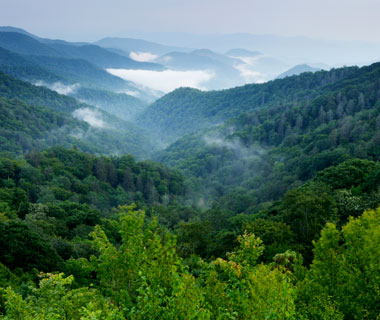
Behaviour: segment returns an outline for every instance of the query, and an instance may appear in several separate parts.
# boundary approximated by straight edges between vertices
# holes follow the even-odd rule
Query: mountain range
[[[293,64],[265,52],[265,39],[244,48],[243,41],[257,38],[250,36],[185,37],[182,41],[209,40],[214,49],[187,49],[128,39],[102,39],[101,45],[44,39],[16,28],[2,27],[0,34],[0,317],[6,319],[26,318],[117,319],[378,319],[380,296],[378,288],[380,239],[380,63],[318,70],[315,64]],[[215,77],[191,82],[194,87],[180,87],[165,94],[141,84],[142,74],[161,83],[206,73]],[[273,43],[273,37],[268,37],[267,50]],[[222,90],[205,90],[214,87],[229,87]],[[286,48],[280,36],[278,46]],[[244,83],[254,78],[256,83]]]

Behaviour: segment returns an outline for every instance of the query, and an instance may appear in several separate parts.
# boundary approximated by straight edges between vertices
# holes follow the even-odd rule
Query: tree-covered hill
[[[1,118],[2,122],[3,136],[1,151],[9,151],[18,154],[30,151],[34,145],[39,150],[48,146],[59,145],[71,146],[76,145],[83,150],[90,152],[102,154],[120,154],[129,153],[141,158],[146,158],[154,149],[153,145],[145,132],[134,125],[93,107],[79,102],[73,98],[59,94],[44,87],[38,87],[4,74],[0,72],[0,97],[4,97],[2,105],[3,112]],[[23,134],[27,143],[19,144]],[[59,124],[53,119],[60,119]],[[33,119],[39,119],[36,124]],[[31,129],[37,126],[38,130]]]
[[[71,59],[83,59],[103,68],[143,69],[154,70],[162,70],[163,66],[153,63],[146,63],[135,61],[128,57],[107,50],[99,46],[87,44],[84,45],[78,44],[73,45],[67,42],[42,42],[25,34],[14,32],[0,32],[0,46],[6,49],[20,54],[29,55],[56,57]]]
[[[85,87],[96,88],[102,88],[113,92],[121,90],[140,92],[132,83],[121,79],[108,73],[103,69],[83,59],[77,59],[57,57],[53,57],[30,55],[23,55],[15,53],[0,47],[0,70],[14,77],[31,82],[35,82],[42,81],[49,84],[58,81],[68,85],[72,85],[78,83]]]
[[[4,73],[0,73],[0,95],[9,98],[16,98],[24,101],[30,104],[38,105],[47,107],[53,110],[65,113],[71,113],[75,110],[85,106],[73,98],[60,94],[45,87],[37,86],[31,84],[27,82],[16,79]]]
[[[73,79],[69,80],[61,76],[60,77],[22,56],[4,49],[0,47],[0,71],[5,73],[15,78],[52,89],[74,97],[89,104],[94,105],[112,114],[124,119],[129,120],[136,114],[142,111],[146,104],[140,99],[124,93],[116,93],[109,91],[93,88],[94,81],[90,80],[92,88],[89,88],[79,82],[75,82]],[[135,87],[128,87],[132,93],[139,96],[143,99],[151,99],[150,97]],[[98,83],[102,86],[107,82],[102,82],[102,77],[97,77]],[[117,81],[118,85],[127,85],[123,88],[127,89],[128,83]],[[111,75],[106,74],[107,79]],[[112,86],[114,91],[117,87]]]
[[[130,88],[128,82],[110,74],[102,68],[98,67],[83,59],[75,59],[56,57],[30,56],[24,56],[25,58],[43,68],[63,78],[75,83],[78,82],[88,87],[104,89],[114,91],[125,90]]]
[[[3,48],[16,53],[28,55],[32,54],[36,55],[47,56],[61,56],[58,51],[46,45],[41,43],[37,39],[32,38],[27,35],[16,32],[0,32],[0,46]]]
[[[316,72],[322,70],[319,68],[312,67],[306,64],[301,64],[293,67],[277,76],[276,78],[279,79],[295,75],[298,75],[305,72]]]
[[[110,91],[80,87],[72,93],[70,95],[86,103],[97,107],[124,120],[131,121],[135,115],[142,112],[146,108],[147,104],[141,100],[133,96],[127,94],[110,92]]]
[[[165,163],[182,170],[189,176],[199,178],[204,189],[205,198],[218,199],[218,202],[238,212],[255,210],[259,204],[279,198],[288,189],[299,185],[311,178],[318,172],[332,165],[336,165],[349,158],[361,158],[378,161],[379,155],[378,138],[380,134],[380,83],[380,64],[374,64],[356,70],[343,80],[324,87],[322,93],[316,97],[307,101],[287,102],[270,107],[262,108],[241,115],[228,121],[222,126],[184,137],[173,144],[156,158]],[[299,77],[289,77],[288,81],[298,81]]]
[[[251,111],[260,108],[264,109],[283,105],[289,103],[295,104],[310,100],[322,92],[326,86],[343,79],[355,73],[356,67],[335,69],[328,72],[322,71],[314,74],[308,73],[293,77],[271,81],[263,84],[252,84],[220,91],[203,92],[195,89],[181,88],[170,93],[159,99],[145,110],[142,114],[138,115],[136,119],[143,126],[162,138],[163,142],[172,142],[186,134],[221,123],[242,113]]]
[[[176,140],[168,148],[153,157],[161,162],[135,160],[150,156],[156,147],[137,126],[97,108],[43,87],[24,82],[39,76],[64,85],[76,84],[66,77],[61,57],[33,57],[43,65],[58,63],[57,74],[26,59],[31,56],[0,50],[0,95],[0,319],[50,319],[97,320],[152,319],[249,320],[379,319],[380,291],[380,63],[360,68],[354,67],[289,77],[263,84],[210,92],[182,88],[167,95],[148,108],[138,118],[165,142]],[[82,85],[74,88],[76,98],[97,103],[101,100],[112,104],[103,108],[123,113],[123,104],[129,101],[135,112],[143,106],[130,97]],[[31,37],[50,48],[68,43]],[[72,59],[76,63],[98,70],[103,69],[84,60]],[[30,47],[38,45],[28,39]]]
[[[0,158],[0,202],[1,218],[0,222],[1,236],[0,262],[12,269],[22,267],[25,271],[34,268],[47,271],[60,265],[71,256],[88,256],[93,252],[87,241],[89,234],[102,219],[113,216],[114,208],[133,202],[141,206],[174,203],[184,195],[183,177],[177,172],[170,170],[159,164],[150,162],[138,162],[129,154],[118,158],[98,157],[74,150],[70,150],[57,147],[41,152],[28,153],[25,160],[14,160],[7,158]]]
[[[91,147],[70,135],[70,132],[76,130],[85,132],[89,130],[89,125],[64,114],[60,113],[41,107],[34,106],[24,103],[19,100],[0,97],[0,108],[1,112],[0,123],[0,152],[4,154],[16,154],[18,155],[30,152],[34,150],[42,150],[52,145],[58,144],[65,146],[77,145],[86,150],[96,150],[95,146]]]
[[[50,72],[31,62],[26,59],[21,55],[12,52],[0,47],[0,71],[22,80],[33,81],[39,81],[43,80],[49,82],[62,81],[63,79]]]

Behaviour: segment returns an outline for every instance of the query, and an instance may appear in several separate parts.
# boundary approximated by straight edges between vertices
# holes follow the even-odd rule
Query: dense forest
[[[1,120],[1,136],[8,147],[2,147],[0,151],[9,151],[23,153],[33,150],[41,150],[45,147],[60,145],[71,147],[76,146],[82,150],[93,153],[113,154],[121,154],[130,153],[140,158],[147,158],[151,152],[155,149],[148,135],[141,129],[132,123],[123,120],[101,109],[82,103],[71,97],[57,93],[43,86],[38,86],[19,80],[0,72],[0,95],[3,112]],[[21,136],[18,132],[24,132]],[[92,96],[91,91],[87,94]],[[29,148],[32,143],[33,148]]]
[[[104,80],[100,77],[115,53],[93,46],[55,42],[0,32],[0,44],[7,42],[6,49],[0,49],[0,132],[0,319],[7,319],[282,319],[380,319],[380,63],[364,67],[347,67],[311,73],[220,91],[205,92],[187,88],[177,89],[151,104],[123,93],[112,92],[98,84]],[[52,90],[54,84],[72,85],[75,79],[81,88],[67,96]],[[82,60],[83,67],[98,70],[99,74],[83,73],[85,78],[80,78]],[[161,69],[159,65],[144,64],[144,68]],[[119,58],[115,63],[129,63],[128,59]],[[122,79],[116,78],[121,86],[127,85]],[[35,85],[37,80],[44,81],[44,85]],[[98,83],[90,80],[99,75]]]
[[[172,142],[184,135],[225,121],[242,113],[261,108],[266,108],[307,101],[319,95],[327,86],[353,74],[358,68],[351,67],[349,68],[333,69],[329,72],[323,71],[314,74],[310,73],[304,73],[294,78],[290,77],[283,79],[262,84],[251,84],[226,90],[205,92],[196,89],[186,88],[177,89],[161,98],[151,105],[136,118],[140,123],[154,134],[158,131],[163,142]]]

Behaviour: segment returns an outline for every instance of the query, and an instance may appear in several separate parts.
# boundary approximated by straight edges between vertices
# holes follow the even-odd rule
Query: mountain
[[[42,81],[45,83],[59,82],[69,85],[74,85],[79,84],[86,87],[120,93],[132,93],[145,101],[151,102],[157,98],[149,88],[143,88],[134,84],[133,82],[124,80],[107,72],[104,68],[122,68],[161,71],[165,68],[160,65],[153,63],[138,62],[126,56],[112,52],[98,46],[78,43],[69,43],[64,41],[44,39],[30,37],[24,33],[14,32],[0,32],[0,64],[3,59],[2,71],[19,78],[34,82]],[[29,61],[27,64],[23,59]]]
[[[63,78],[59,77],[53,73],[28,60],[21,55],[12,52],[7,50],[0,47],[0,71],[1,71],[21,80],[32,81],[37,81],[42,80],[50,82],[63,81]]]
[[[62,57],[71,58],[81,59],[86,60],[98,66],[105,68],[137,69],[161,71],[164,70],[163,66],[155,63],[145,62],[139,62],[132,59],[123,55],[118,54],[114,52],[109,51],[99,46],[93,45],[87,45],[77,46],[62,44],[51,44],[48,46],[58,51],[59,51]]]
[[[262,35],[258,34],[243,33],[217,34],[197,34],[178,32],[136,32],[129,35],[150,41],[155,41],[169,45],[173,45],[194,48],[207,48],[216,52],[225,52],[234,48],[243,48],[250,51],[259,51],[283,61],[289,65],[294,65],[307,62],[310,63],[322,62],[332,66],[355,65],[364,65],[378,60],[378,53],[380,49],[380,45],[376,43],[368,43],[357,41],[329,41],[299,36],[282,36],[267,34]]]
[[[235,57],[253,57],[257,56],[262,55],[262,53],[258,51],[251,51],[246,49],[240,48],[234,48],[236,49],[231,49],[226,52],[225,55]]]
[[[227,121],[222,125],[188,135],[176,141],[165,150],[156,156],[157,160],[181,170],[189,176],[199,180],[204,203],[216,200],[217,204],[235,212],[257,212],[265,207],[265,203],[279,199],[289,188],[296,188],[317,175],[319,171],[329,167],[338,165],[349,159],[358,158],[378,161],[380,153],[378,141],[380,134],[380,62],[367,67],[338,69],[327,72],[307,73],[272,82],[272,95],[282,97],[272,104],[268,103],[263,107],[251,109]],[[315,86],[312,92],[305,83],[305,79],[314,79],[315,84],[319,83],[320,87]],[[281,86],[273,86],[288,83],[280,92]]]
[[[233,65],[244,63],[238,59],[231,58],[220,54],[215,53],[210,50],[203,49],[201,50],[196,50],[188,53],[180,52],[171,52],[162,56],[156,59],[161,63],[167,65],[167,67],[180,70],[202,70],[202,69],[223,71],[223,69],[234,69],[236,73],[238,71],[233,68]]]
[[[14,27],[10,26],[0,26],[0,32],[10,32],[23,34],[30,37],[37,39],[42,39],[32,34],[21,28]]]
[[[103,89],[112,91],[133,90],[135,89],[134,84],[126,81],[109,73],[102,68],[92,64],[86,60],[61,58],[59,57],[29,56],[23,56],[28,60],[37,65],[73,83],[79,83],[87,87]]]
[[[243,84],[245,83],[241,76],[241,72],[235,67],[238,65],[245,64],[241,60],[228,57],[224,55],[216,53],[206,49],[202,49],[186,53],[187,52],[171,52],[157,58],[156,61],[169,69],[174,70],[186,71],[190,70],[201,71],[211,73],[211,78],[203,83],[203,86],[209,90],[227,88],[235,86],[238,84]]]
[[[58,44],[58,43],[62,44],[79,45],[85,45],[89,43],[84,42],[68,42],[63,40],[55,39],[50,39],[42,38],[31,33],[21,28],[18,28],[10,26],[0,26],[0,32],[8,32],[19,33],[27,36],[33,38],[42,43],[49,44],[53,43]]]
[[[19,54],[34,55],[46,56],[53,57],[60,57],[62,56],[59,51],[44,44],[33,38],[21,33],[15,32],[0,32],[0,47]]]
[[[105,90],[115,79],[105,77],[103,54],[96,55],[91,45],[87,54],[93,54],[94,61],[70,57],[19,54],[0,48],[0,68],[9,74],[0,72],[0,277],[2,318],[13,319],[216,319],[378,319],[380,300],[379,284],[380,218],[380,63],[362,67],[345,67],[328,71],[308,72],[260,84],[253,84],[226,90],[208,92],[187,88],[175,90],[148,107],[139,100],[130,96]],[[257,60],[268,65],[284,61],[267,55],[239,51],[238,71],[246,75],[256,72],[252,67]],[[197,63],[234,66],[236,59],[208,50],[197,50],[189,53],[198,58]],[[158,143],[152,143],[144,130],[107,112],[134,119],[165,143],[174,143],[156,153]],[[36,40],[52,49],[68,43],[57,40]],[[129,90],[134,85],[124,81],[117,90]],[[150,157],[160,162],[150,160],[137,162],[134,156],[124,153],[134,153],[138,158]],[[105,110],[78,101],[92,102]],[[39,82],[37,86],[19,79]]]
[[[108,91],[80,87],[72,93],[70,95],[77,99],[86,103],[97,107],[103,110],[124,120],[130,121],[138,114],[142,112],[146,107],[148,105],[141,100],[133,96],[121,93],[115,93]]]
[[[72,45],[66,42],[59,42],[55,41],[43,43],[33,38],[21,33],[15,32],[0,32],[0,46],[8,50],[21,54],[55,57],[71,59],[83,59],[103,68],[115,68],[136,69],[163,70],[162,66],[152,63],[139,62],[125,56],[107,50],[101,47],[94,45]]]
[[[140,158],[145,158],[155,149],[144,131],[133,125],[92,106],[80,103],[73,98],[59,94],[44,87],[38,87],[11,77],[0,72],[0,95],[3,99],[2,110],[3,129],[2,134],[2,143],[0,150],[5,151],[12,151],[17,154],[27,152],[34,148],[38,149],[56,145],[72,146],[76,145],[84,151],[103,154],[111,154],[130,153]],[[24,132],[27,142],[20,150],[20,132]],[[12,150],[9,145],[13,146]]]
[[[162,55],[173,51],[186,52],[191,51],[191,49],[174,46],[168,46],[152,42],[139,39],[129,38],[106,37],[94,43],[97,45],[106,48],[112,48],[122,50],[127,53],[132,52],[138,52],[149,53],[157,55]]]
[[[272,107],[289,103],[306,101],[316,96],[328,85],[346,77],[355,72],[356,68],[333,69],[329,72],[323,71],[313,74],[303,74],[294,79],[285,78],[261,84],[252,84],[221,91],[204,92],[196,89],[182,88],[176,90],[159,99],[137,116],[136,120],[140,125],[159,137],[164,143],[171,142],[188,133],[219,124],[229,119],[245,112],[249,112],[255,109]]]
[[[138,96],[140,98],[124,93],[117,93],[100,89],[93,88],[89,88],[79,82],[75,81],[76,79],[66,73],[67,69],[63,71],[66,72],[60,77],[53,73],[48,71],[41,66],[27,59],[27,56],[22,56],[4,49],[0,47],[0,71],[19,79],[27,81],[35,85],[46,87],[61,94],[68,95],[88,104],[93,105],[125,120],[129,120],[144,109],[147,103],[142,100],[152,101],[152,97],[144,92],[133,86],[122,86],[123,89],[131,94]],[[65,80],[70,77],[72,81]],[[98,84],[103,86],[105,82],[101,83]],[[104,74],[108,78],[110,78],[108,74]],[[55,69],[58,74],[60,70]],[[115,87],[110,87],[110,89],[115,89]]]
[[[321,70],[322,69],[312,67],[306,64],[300,64],[302,65],[297,65],[293,67],[285,72],[277,76],[278,80],[279,79],[295,75],[298,75],[305,72],[316,72]]]

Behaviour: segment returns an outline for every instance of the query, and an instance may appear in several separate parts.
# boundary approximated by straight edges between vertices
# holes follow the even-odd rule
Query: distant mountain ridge
[[[319,68],[312,67],[306,64],[300,64],[302,65],[297,65],[293,67],[285,72],[278,75],[276,79],[280,79],[291,76],[298,75],[305,72],[316,72],[322,70]]]
[[[156,155],[155,159],[175,168],[180,169],[190,177],[198,179],[205,199],[210,198],[218,205],[238,213],[245,212],[258,212],[264,208],[258,204],[276,200],[288,190],[302,185],[323,169],[340,164],[348,159],[358,158],[376,161],[380,160],[380,62],[364,67],[349,67],[299,75],[273,81],[262,86],[271,85],[271,99],[274,103],[268,103],[260,107],[249,109],[219,125],[184,136]],[[193,93],[193,106],[200,109],[204,102]],[[340,175],[338,181],[344,180]]]
[[[14,32],[0,32],[0,46],[6,49],[20,54],[56,57],[70,59],[84,59],[94,64],[104,68],[144,69],[153,70],[163,70],[163,67],[157,64],[151,63],[139,62],[132,59],[107,50],[101,47],[94,45],[71,45],[68,43],[43,43],[33,38],[22,33]]]
[[[147,52],[152,53],[158,55],[162,55],[171,52],[171,51],[188,52],[192,51],[194,49],[185,48],[174,46],[168,46],[140,39],[130,38],[112,37],[108,37],[97,41],[93,43],[104,48],[112,48],[122,50],[127,53],[134,52]]]
[[[155,148],[151,143],[145,132],[132,123],[124,121],[106,112],[89,105],[79,102],[74,98],[59,94],[44,87],[38,87],[26,82],[19,80],[0,72],[0,99],[2,99],[2,125],[4,129],[0,134],[0,151],[7,150],[18,154],[29,151],[29,146],[35,146],[39,145],[44,148],[55,145],[62,145],[69,146],[78,145],[82,150],[93,153],[112,154],[130,153],[140,158],[146,158]],[[19,138],[17,121],[22,121],[22,131],[27,134],[26,138],[29,142],[34,139],[43,140],[43,144],[28,142],[24,148],[15,148],[19,143]],[[7,141],[6,136],[11,137],[13,140]],[[34,133],[28,133],[29,127]],[[53,121],[53,123],[43,123],[46,121]],[[29,107],[22,107],[25,103]],[[51,132],[48,130],[56,130]]]
[[[261,84],[251,84],[226,90],[206,92],[189,88],[180,88],[159,99],[138,115],[135,121],[151,132],[157,134],[165,143],[172,142],[184,135],[219,124],[240,114],[262,108],[288,103],[306,101],[317,95],[325,87],[345,78],[357,70],[356,66],[351,68],[334,69],[328,72],[323,71],[312,74],[305,73],[300,75],[295,79],[291,78],[280,79]]]
[[[228,50],[225,54],[228,56],[239,57],[252,57],[257,56],[263,54],[259,51],[251,51],[246,49],[240,48],[234,48],[236,49],[232,49]]]

